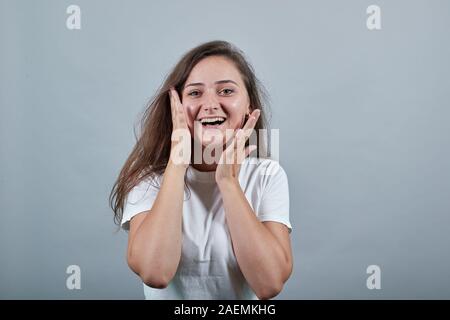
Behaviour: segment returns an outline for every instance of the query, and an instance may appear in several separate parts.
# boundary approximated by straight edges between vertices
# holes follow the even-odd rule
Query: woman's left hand
[[[241,164],[250,153],[257,149],[257,146],[253,145],[245,146],[247,139],[251,136],[260,114],[260,110],[256,108],[250,115],[246,123],[242,129],[238,129],[235,134],[227,144],[230,143],[222,153],[216,169],[215,178],[218,185],[229,182],[237,182]]]

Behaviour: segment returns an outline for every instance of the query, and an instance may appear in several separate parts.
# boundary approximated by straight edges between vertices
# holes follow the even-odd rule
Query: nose
[[[205,111],[211,110],[215,110],[219,109],[220,104],[214,92],[208,92],[210,93],[206,93],[202,96],[205,98],[201,101],[201,109]]]

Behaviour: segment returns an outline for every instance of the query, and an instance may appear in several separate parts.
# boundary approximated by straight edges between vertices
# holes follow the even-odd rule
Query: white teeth
[[[221,117],[216,117],[214,118],[204,118],[200,120],[202,124],[215,122],[218,121],[225,121],[225,118]]]

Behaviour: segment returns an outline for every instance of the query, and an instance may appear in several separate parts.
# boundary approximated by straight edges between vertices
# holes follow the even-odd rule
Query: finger
[[[257,150],[257,146],[255,145],[250,145],[246,147],[245,148],[245,158],[247,158],[253,151]]]
[[[237,133],[235,138],[236,140],[236,149],[240,150],[244,150],[247,141],[253,134],[257,134],[256,133],[253,128],[251,128],[244,130],[243,128],[241,131]]]
[[[175,107],[175,104],[172,91],[173,89],[174,88],[170,88],[169,93],[170,102],[171,112],[173,126],[177,125],[176,124],[177,111]]]
[[[221,156],[220,163],[225,164],[234,164],[235,162],[235,156],[236,154],[235,149],[235,145],[236,141],[233,136],[225,145],[226,146],[224,151],[223,151]]]
[[[258,148],[257,147],[256,145],[250,145],[246,147],[235,151],[236,157],[235,162],[238,164],[242,164],[245,159],[246,158],[254,151]]]
[[[178,93],[173,87],[171,90],[171,94],[173,101],[174,107],[175,107],[177,112],[180,112],[182,109],[182,104],[179,97]]]
[[[235,150],[244,150],[245,143],[251,135],[256,124],[259,118],[261,110],[255,109],[250,115],[247,121],[242,129],[237,129],[231,136],[227,137],[225,144],[227,146],[224,152],[230,152],[229,148],[233,148]],[[235,154],[236,156],[236,151]]]
[[[173,119],[174,113],[173,109],[172,100],[171,90],[169,88],[168,93],[169,101],[171,112],[172,119]]]
[[[225,131],[225,135],[224,139],[225,139],[224,145],[225,147],[225,151],[229,147],[234,145],[234,141],[237,134],[241,129],[234,130],[232,129],[226,129]]]
[[[259,118],[260,114],[260,111],[261,110],[257,109],[252,112],[242,130],[241,136],[239,142],[239,146],[242,146],[249,138],[252,134],[255,126]]]
[[[177,91],[174,89],[172,89],[172,95],[174,103],[175,108],[177,112],[177,117],[178,125],[184,128],[187,128],[187,118],[186,113],[182,104],[179,96]]]
[[[254,128],[259,118],[261,112],[259,109],[255,109],[250,115],[247,121],[242,129],[245,130]]]
[[[178,104],[177,109],[178,107],[178,118],[180,126],[184,127],[182,128],[187,128],[187,119],[186,114],[184,108],[181,104]]]
[[[182,104],[177,91],[173,88],[172,89],[172,94],[177,105],[182,105]]]

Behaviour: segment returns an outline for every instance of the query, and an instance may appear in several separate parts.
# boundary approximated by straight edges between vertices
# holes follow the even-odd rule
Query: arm
[[[127,260],[131,269],[138,274],[146,285],[157,288],[162,288],[166,287],[175,274],[181,257],[182,239],[182,214],[184,194],[184,176],[189,163],[191,148],[191,140],[182,104],[176,91],[171,87],[170,98],[172,121],[173,126],[171,152],[168,164],[165,171],[160,189],[151,209],[144,214],[139,214],[130,221],[130,229],[127,253]]]
[[[242,161],[256,146],[245,147],[245,143],[251,134],[261,112],[257,109],[253,111],[243,129],[238,130],[233,138],[233,142],[226,149],[222,155],[216,171],[216,180],[222,195],[226,219],[229,228],[235,255],[244,277],[260,299],[270,299],[279,293],[292,272],[292,257],[289,234],[287,227],[280,223],[274,222],[267,222],[261,223],[257,218],[246,198],[239,184],[238,177]],[[227,164],[227,159],[235,159]]]
[[[292,257],[289,234],[287,227],[279,223],[273,222],[260,222],[250,206],[238,182],[231,179],[220,183],[219,187],[222,195],[227,223],[229,228],[233,246],[237,261],[244,276],[256,294],[260,299],[270,299],[278,294],[289,277],[292,271]]]
[[[157,288],[162,288],[166,287],[175,274],[181,257],[182,229],[182,211],[184,192],[184,169],[169,164],[165,172],[162,184],[151,210],[137,215],[130,222],[130,228],[127,255],[127,260],[130,267],[143,281],[146,285]]]

